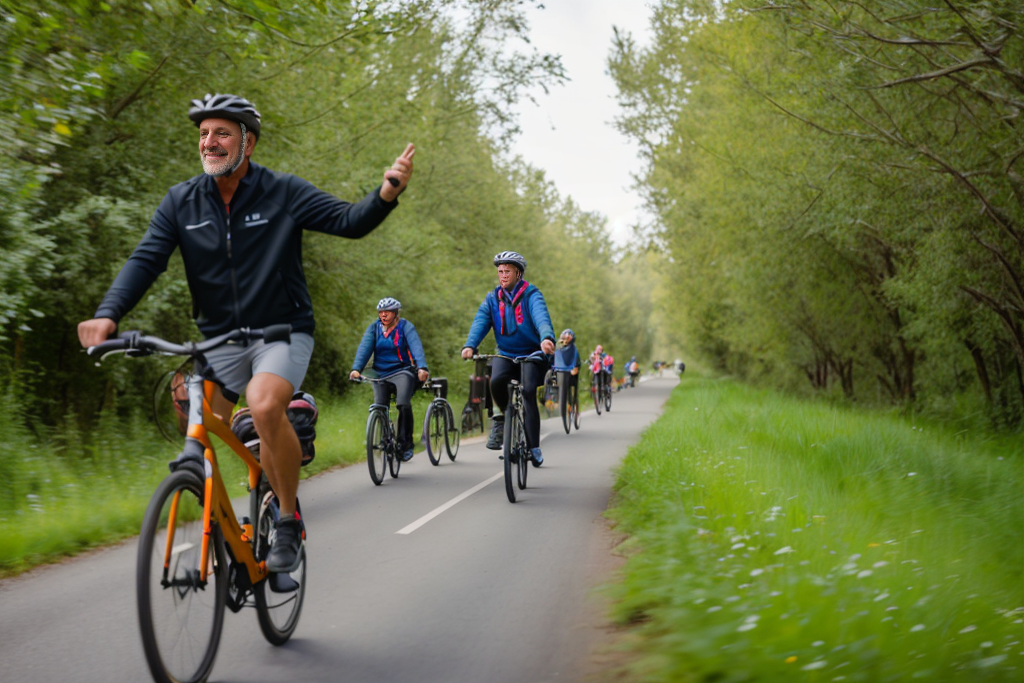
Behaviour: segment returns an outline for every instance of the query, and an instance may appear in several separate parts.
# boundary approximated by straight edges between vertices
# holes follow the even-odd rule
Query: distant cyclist
[[[263,328],[274,324],[291,324],[291,343],[254,341],[247,346],[231,343],[207,354],[207,361],[223,388],[212,399],[213,412],[227,419],[243,391],[261,441],[261,463],[280,504],[276,538],[265,563],[272,572],[291,572],[299,565],[303,526],[295,507],[302,455],[299,441],[285,410],[303,381],[313,349],[314,314],[300,255],[304,229],[357,239],[373,231],[391,212],[412,175],[414,147],[411,143],[384,174],[383,182],[355,205],[334,197],[297,176],[272,171],[249,161],[261,132],[261,116],[251,102],[235,95],[217,94],[192,101],[188,116],[198,128],[200,157],[204,173],[172,187],[157,209],[146,232],[105,295],[93,318],[78,325],[79,340],[84,347],[95,346],[115,333],[119,322],[138,302],[165,268],[175,249],[181,253],[192,298],[193,316],[200,331],[207,338],[241,327]]]
[[[489,331],[493,328],[498,353],[520,358],[541,352],[550,356],[555,350],[553,327],[543,295],[537,288],[523,279],[527,260],[517,252],[505,251],[494,256],[493,263],[497,270],[499,285],[486,295],[476,314],[461,355],[465,359],[471,359]],[[490,388],[494,402],[502,413],[493,416],[491,433],[487,442],[487,448],[501,451],[503,442],[504,414],[509,401],[509,382],[513,379],[521,379],[524,394],[526,439],[534,466],[538,467],[544,462],[540,446],[540,418],[536,400],[538,387],[543,384],[548,362],[527,362],[517,365],[503,358],[493,358]]]
[[[640,374],[640,365],[636,359],[635,354],[627,362],[625,368],[628,375],[631,387],[635,387]]]
[[[388,384],[373,384],[374,403],[389,405],[391,392],[395,393],[398,412],[397,434],[403,461],[410,461],[414,452],[413,441],[414,419],[411,403],[412,394],[416,388],[417,380],[421,383],[428,379],[429,374],[422,345],[415,327],[411,322],[400,317],[401,303],[394,298],[386,297],[377,303],[378,319],[370,324],[366,330],[357,351],[350,375],[351,380],[359,378],[371,354],[373,355],[373,370]]]
[[[567,328],[560,334],[558,346],[555,351],[552,369],[556,371],[569,372],[569,385],[567,389],[578,386],[578,377],[581,364],[581,359],[575,344],[575,335],[572,329]]]

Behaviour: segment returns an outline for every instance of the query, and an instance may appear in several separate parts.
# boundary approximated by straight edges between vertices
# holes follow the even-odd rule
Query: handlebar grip
[[[91,356],[101,356],[106,353],[113,351],[123,350],[129,347],[128,340],[123,338],[117,338],[104,341],[97,345],[88,347],[87,354]]]
[[[279,324],[265,327],[263,330],[263,338],[265,343],[269,344],[274,342],[283,341],[290,343],[290,339],[292,328],[290,324]]]

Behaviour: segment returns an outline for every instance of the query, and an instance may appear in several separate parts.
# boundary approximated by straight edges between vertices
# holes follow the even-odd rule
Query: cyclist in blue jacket
[[[552,368],[557,372],[561,371],[569,372],[569,385],[567,389],[578,385],[579,370],[581,366],[581,359],[575,344],[575,335],[572,329],[567,328],[559,335],[559,345],[556,350]]]
[[[554,331],[542,292],[523,279],[526,267],[526,259],[515,251],[504,251],[494,256],[493,263],[497,270],[499,285],[485,296],[476,314],[461,355],[467,360],[473,357],[488,332],[493,328],[498,354],[516,357],[554,353]],[[542,385],[548,363],[541,355],[536,362],[527,362],[520,364],[525,407],[525,433],[534,466],[538,467],[544,462],[540,446],[540,418],[536,399],[538,386]],[[503,358],[494,358],[490,386],[494,402],[503,414],[494,415],[487,448],[501,451],[503,441],[504,415],[509,399],[508,383],[519,376],[517,365]]]
[[[416,375],[421,383],[430,378],[422,345],[414,326],[410,321],[400,318],[401,302],[386,296],[377,303],[378,319],[370,324],[366,330],[357,351],[350,374],[350,379],[358,379],[372,353],[373,357],[372,369],[388,384],[373,384],[374,402],[388,406],[391,392],[395,393],[398,412],[397,433],[403,461],[409,461],[413,456],[413,440],[414,418],[410,399],[416,387]]]
[[[206,356],[222,388],[212,399],[212,411],[227,420],[243,391],[261,442],[261,463],[281,506],[276,536],[265,563],[271,572],[292,572],[299,566],[304,527],[296,505],[302,455],[299,441],[287,415],[288,405],[304,379],[313,350],[314,314],[302,264],[302,234],[308,230],[357,239],[373,231],[394,209],[412,174],[414,146],[410,144],[383,175],[383,182],[358,202],[350,203],[321,190],[295,175],[275,172],[250,161],[261,132],[261,116],[252,103],[234,94],[216,94],[192,101],[188,116],[198,129],[198,149],[204,173],[173,186],[157,208],[147,230],[107,292],[92,318],[78,325],[79,342],[85,347],[95,346],[116,332],[119,321],[133,308],[163,271],[175,250],[181,254],[192,300],[192,313],[199,331],[207,338],[241,327],[261,328],[277,324],[291,324],[291,341],[224,346]]]

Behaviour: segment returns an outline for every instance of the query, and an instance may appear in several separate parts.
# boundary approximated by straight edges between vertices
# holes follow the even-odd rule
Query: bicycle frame
[[[216,435],[240,457],[248,468],[248,485],[250,490],[257,489],[263,468],[243,443],[234,435],[229,426],[214,414],[210,406],[214,392],[220,389],[216,384],[194,373],[189,379],[187,385],[190,398],[187,437],[202,445],[205,474],[203,510],[203,537],[200,558],[200,582],[206,583],[211,565],[209,544],[214,522],[218,525],[235,561],[245,565],[251,585],[269,576],[265,562],[257,562],[252,549],[253,530],[251,523],[244,528],[237,521],[230,498],[221,476],[215,451],[209,436],[210,431]],[[177,504],[177,498],[172,505],[167,527],[167,540],[164,558],[165,571],[170,565],[176,524]],[[255,519],[255,511],[250,511],[250,519]]]

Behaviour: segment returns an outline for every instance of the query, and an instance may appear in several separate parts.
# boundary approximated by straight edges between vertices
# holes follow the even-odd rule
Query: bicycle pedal
[[[268,578],[270,590],[275,593],[288,593],[293,592],[299,588],[300,584],[285,573],[271,573]]]

